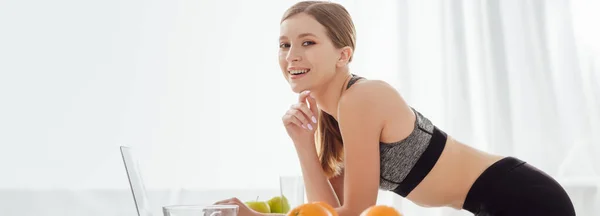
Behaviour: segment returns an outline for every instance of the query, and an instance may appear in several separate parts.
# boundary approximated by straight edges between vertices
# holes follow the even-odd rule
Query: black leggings
[[[478,216],[519,216],[523,215],[564,216],[574,216],[575,213],[573,205],[568,195],[558,182],[542,171],[514,157],[507,157],[495,163],[483,172],[474,183],[468,193],[463,208],[468,211]]]

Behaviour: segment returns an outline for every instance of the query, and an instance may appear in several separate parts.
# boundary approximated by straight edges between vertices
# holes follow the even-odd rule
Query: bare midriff
[[[483,171],[496,162],[504,157],[484,152],[459,142],[448,135],[445,147],[436,163],[430,172],[406,198],[418,205],[428,207],[438,207],[445,206],[457,209],[462,209],[466,197],[471,187]]]

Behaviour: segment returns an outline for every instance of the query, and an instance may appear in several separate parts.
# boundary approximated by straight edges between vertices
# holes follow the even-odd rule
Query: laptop
[[[130,186],[137,212],[138,216],[152,216],[148,198],[147,199],[146,190],[142,178],[137,159],[134,156],[132,149],[130,147],[122,146],[121,145],[120,149],[123,160],[128,178]]]
[[[141,173],[139,168],[137,159],[134,156],[133,150],[129,147],[125,146],[120,146],[120,149],[123,160],[128,178],[136,209],[138,216],[153,216],[150,204],[146,194],[146,190],[143,182]],[[202,208],[211,209],[210,211],[206,211],[204,215],[220,215],[213,211],[215,210],[214,205],[207,205]],[[191,205],[188,206],[184,205],[175,205],[171,206],[164,206],[169,207],[181,208],[184,210],[188,207],[192,209],[199,206]],[[237,210],[237,205],[218,205],[221,207],[229,208],[233,207]]]

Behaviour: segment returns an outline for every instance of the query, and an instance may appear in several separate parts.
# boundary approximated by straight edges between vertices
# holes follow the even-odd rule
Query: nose
[[[287,54],[286,59],[289,62],[296,62],[301,60],[301,55],[298,53],[298,49],[290,48]]]

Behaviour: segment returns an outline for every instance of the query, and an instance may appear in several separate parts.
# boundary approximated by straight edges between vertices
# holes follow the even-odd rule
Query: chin
[[[302,88],[291,86],[291,90],[295,93],[300,93],[305,90]]]
[[[305,86],[297,85],[293,83],[290,83],[290,87],[293,92],[296,93],[300,93],[306,90],[309,90],[309,88]]]

